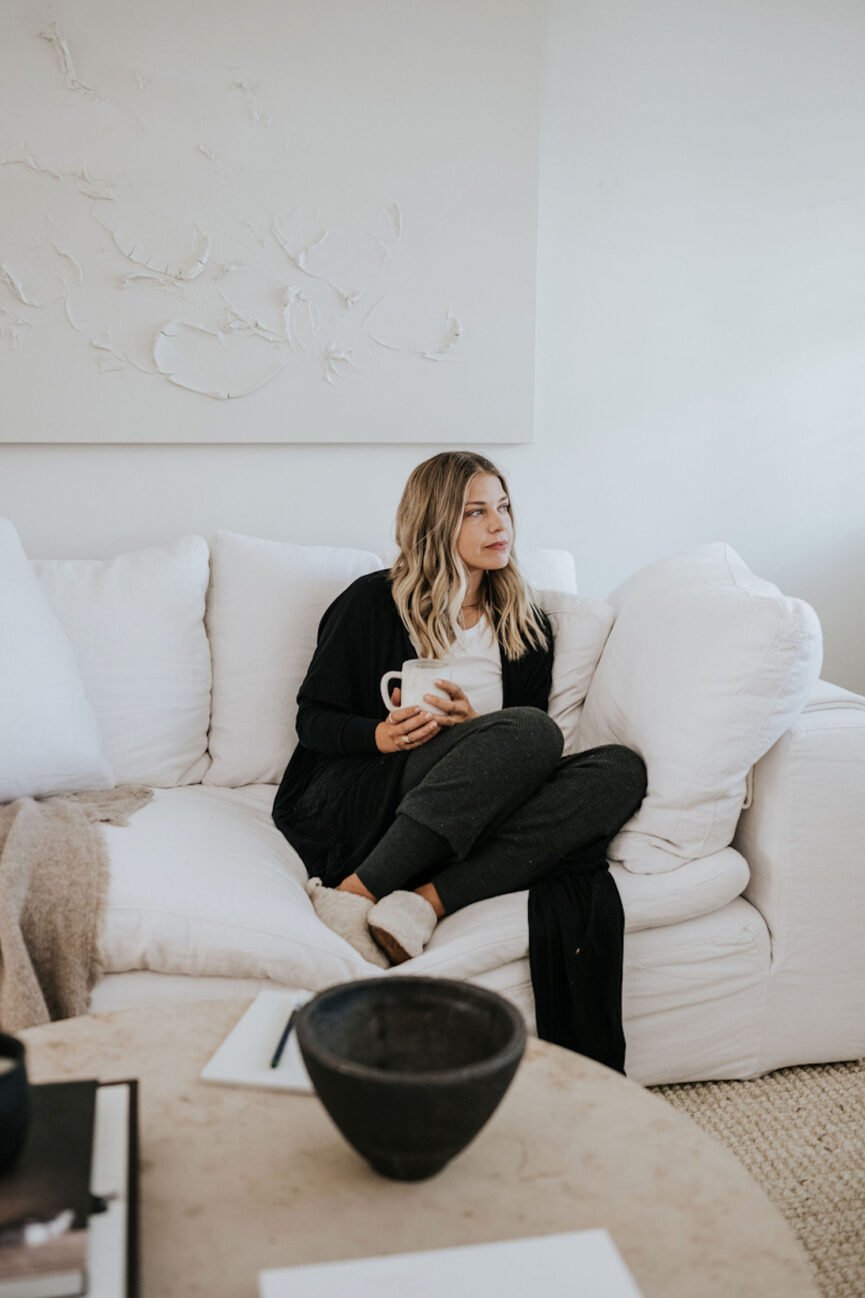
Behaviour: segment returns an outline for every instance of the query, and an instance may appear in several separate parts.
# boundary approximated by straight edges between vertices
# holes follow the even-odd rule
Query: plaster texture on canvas
[[[459,340],[462,334],[462,328],[458,319],[451,313],[450,309],[446,312],[439,343],[435,348],[419,345],[410,348],[403,344],[386,341],[371,330],[369,326],[370,318],[381,302],[372,305],[366,317],[367,330],[371,339],[379,346],[396,351],[405,351],[436,362],[446,359],[452,359],[447,355]]]
[[[3,306],[0,310],[0,350],[7,351],[15,350],[20,342],[20,328],[31,328],[31,322]]]
[[[243,80],[235,80],[234,89],[242,92],[245,96],[248,110],[252,120],[264,126],[269,127],[273,125],[273,119],[271,114],[260,94],[260,87],[249,83]]]
[[[501,128],[483,116],[466,61],[457,91],[433,78],[423,91],[430,109],[449,94],[436,119],[445,140],[473,114],[478,140],[450,165],[453,184],[442,184],[445,151],[429,165],[379,70],[398,68],[409,93],[435,59],[435,39],[448,49],[461,21],[471,44],[493,13],[488,0],[468,19],[450,2],[446,42],[439,22],[401,32],[373,4],[330,0],[315,14],[269,0],[245,20],[227,0],[210,4],[208,42],[202,46],[195,19],[163,0],[117,12],[104,0],[69,0],[58,20],[51,5],[12,0],[0,66],[0,361],[16,352],[17,408],[1,439],[37,440],[463,440],[462,417],[474,441],[529,440],[532,414],[535,215],[528,201],[510,227],[497,197],[478,219],[479,194],[490,188],[470,167]],[[508,0],[497,8],[504,64],[524,71],[512,108],[530,121],[514,151],[535,183],[537,94],[541,52],[537,16],[528,0]],[[302,32],[315,73],[302,85],[303,61],[282,69],[272,46],[292,50]],[[213,424],[200,407],[243,397],[251,416]],[[55,382],[42,386],[32,380],[50,354]],[[71,428],[65,414],[77,399],[84,424]],[[519,284],[506,309],[506,275]],[[100,375],[98,401],[88,376]],[[481,222],[495,216],[492,236]]]
[[[120,196],[112,196],[110,204],[94,206],[92,213],[95,220],[110,233],[119,251],[130,261],[170,280],[193,280],[201,274],[208,262],[211,248],[211,240],[201,228],[179,226],[172,220],[148,211],[133,192]]]
[[[44,31],[40,32],[41,38],[49,42],[55,49],[60,66],[65,76],[65,81],[68,88],[95,97],[95,93],[91,87],[81,82],[77,76],[70,51],[65,37],[56,22],[52,22]]]
[[[173,320],[161,328],[154,341],[153,355],[157,371],[169,378],[172,382],[196,392],[222,400],[247,395],[271,381],[284,367],[287,357],[253,330],[243,333],[231,330],[217,331],[198,328]]]

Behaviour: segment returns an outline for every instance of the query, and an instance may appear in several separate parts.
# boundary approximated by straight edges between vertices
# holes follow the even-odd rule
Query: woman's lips
[[[503,542],[494,543],[485,547],[494,550],[505,550],[509,549],[509,542],[505,541],[501,541]]]

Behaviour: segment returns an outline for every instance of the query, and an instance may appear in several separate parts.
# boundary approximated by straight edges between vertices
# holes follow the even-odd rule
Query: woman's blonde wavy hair
[[[503,473],[485,457],[470,452],[450,451],[435,455],[412,470],[396,514],[396,539],[400,551],[390,570],[393,596],[401,619],[422,657],[445,658],[458,637],[459,617],[468,586],[468,572],[456,549],[470,482],[480,472],[498,477],[506,494],[508,490]],[[546,631],[512,551],[506,567],[483,574],[480,591],[481,606],[491,621],[504,655],[510,660],[520,659],[530,646],[540,648],[548,644]]]

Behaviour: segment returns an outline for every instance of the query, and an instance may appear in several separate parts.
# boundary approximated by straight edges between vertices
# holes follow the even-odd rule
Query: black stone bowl
[[[24,1146],[29,1126],[29,1096],[25,1054],[25,1048],[22,1042],[13,1036],[0,1033],[0,1174],[13,1165]]]
[[[520,1013],[498,994],[466,983],[427,977],[382,977],[339,985],[319,994],[302,1008],[296,1021],[297,1040],[310,1077],[327,1112],[349,1143],[381,1174],[397,1180],[421,1180],[436,1173],[475,1137],[499,1104],[513,1078],[525,1048],[526,1030]]]

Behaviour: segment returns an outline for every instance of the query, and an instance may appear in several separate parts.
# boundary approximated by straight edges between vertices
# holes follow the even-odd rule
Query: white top
[[[452,645],[449,657],[453,670],[453,680],[463,689],[476,713],[484,714],[501,709],[503,704],[502,673],[500,650],[491,625],[485,614],[473,628],[458,630],[458,638]]]

